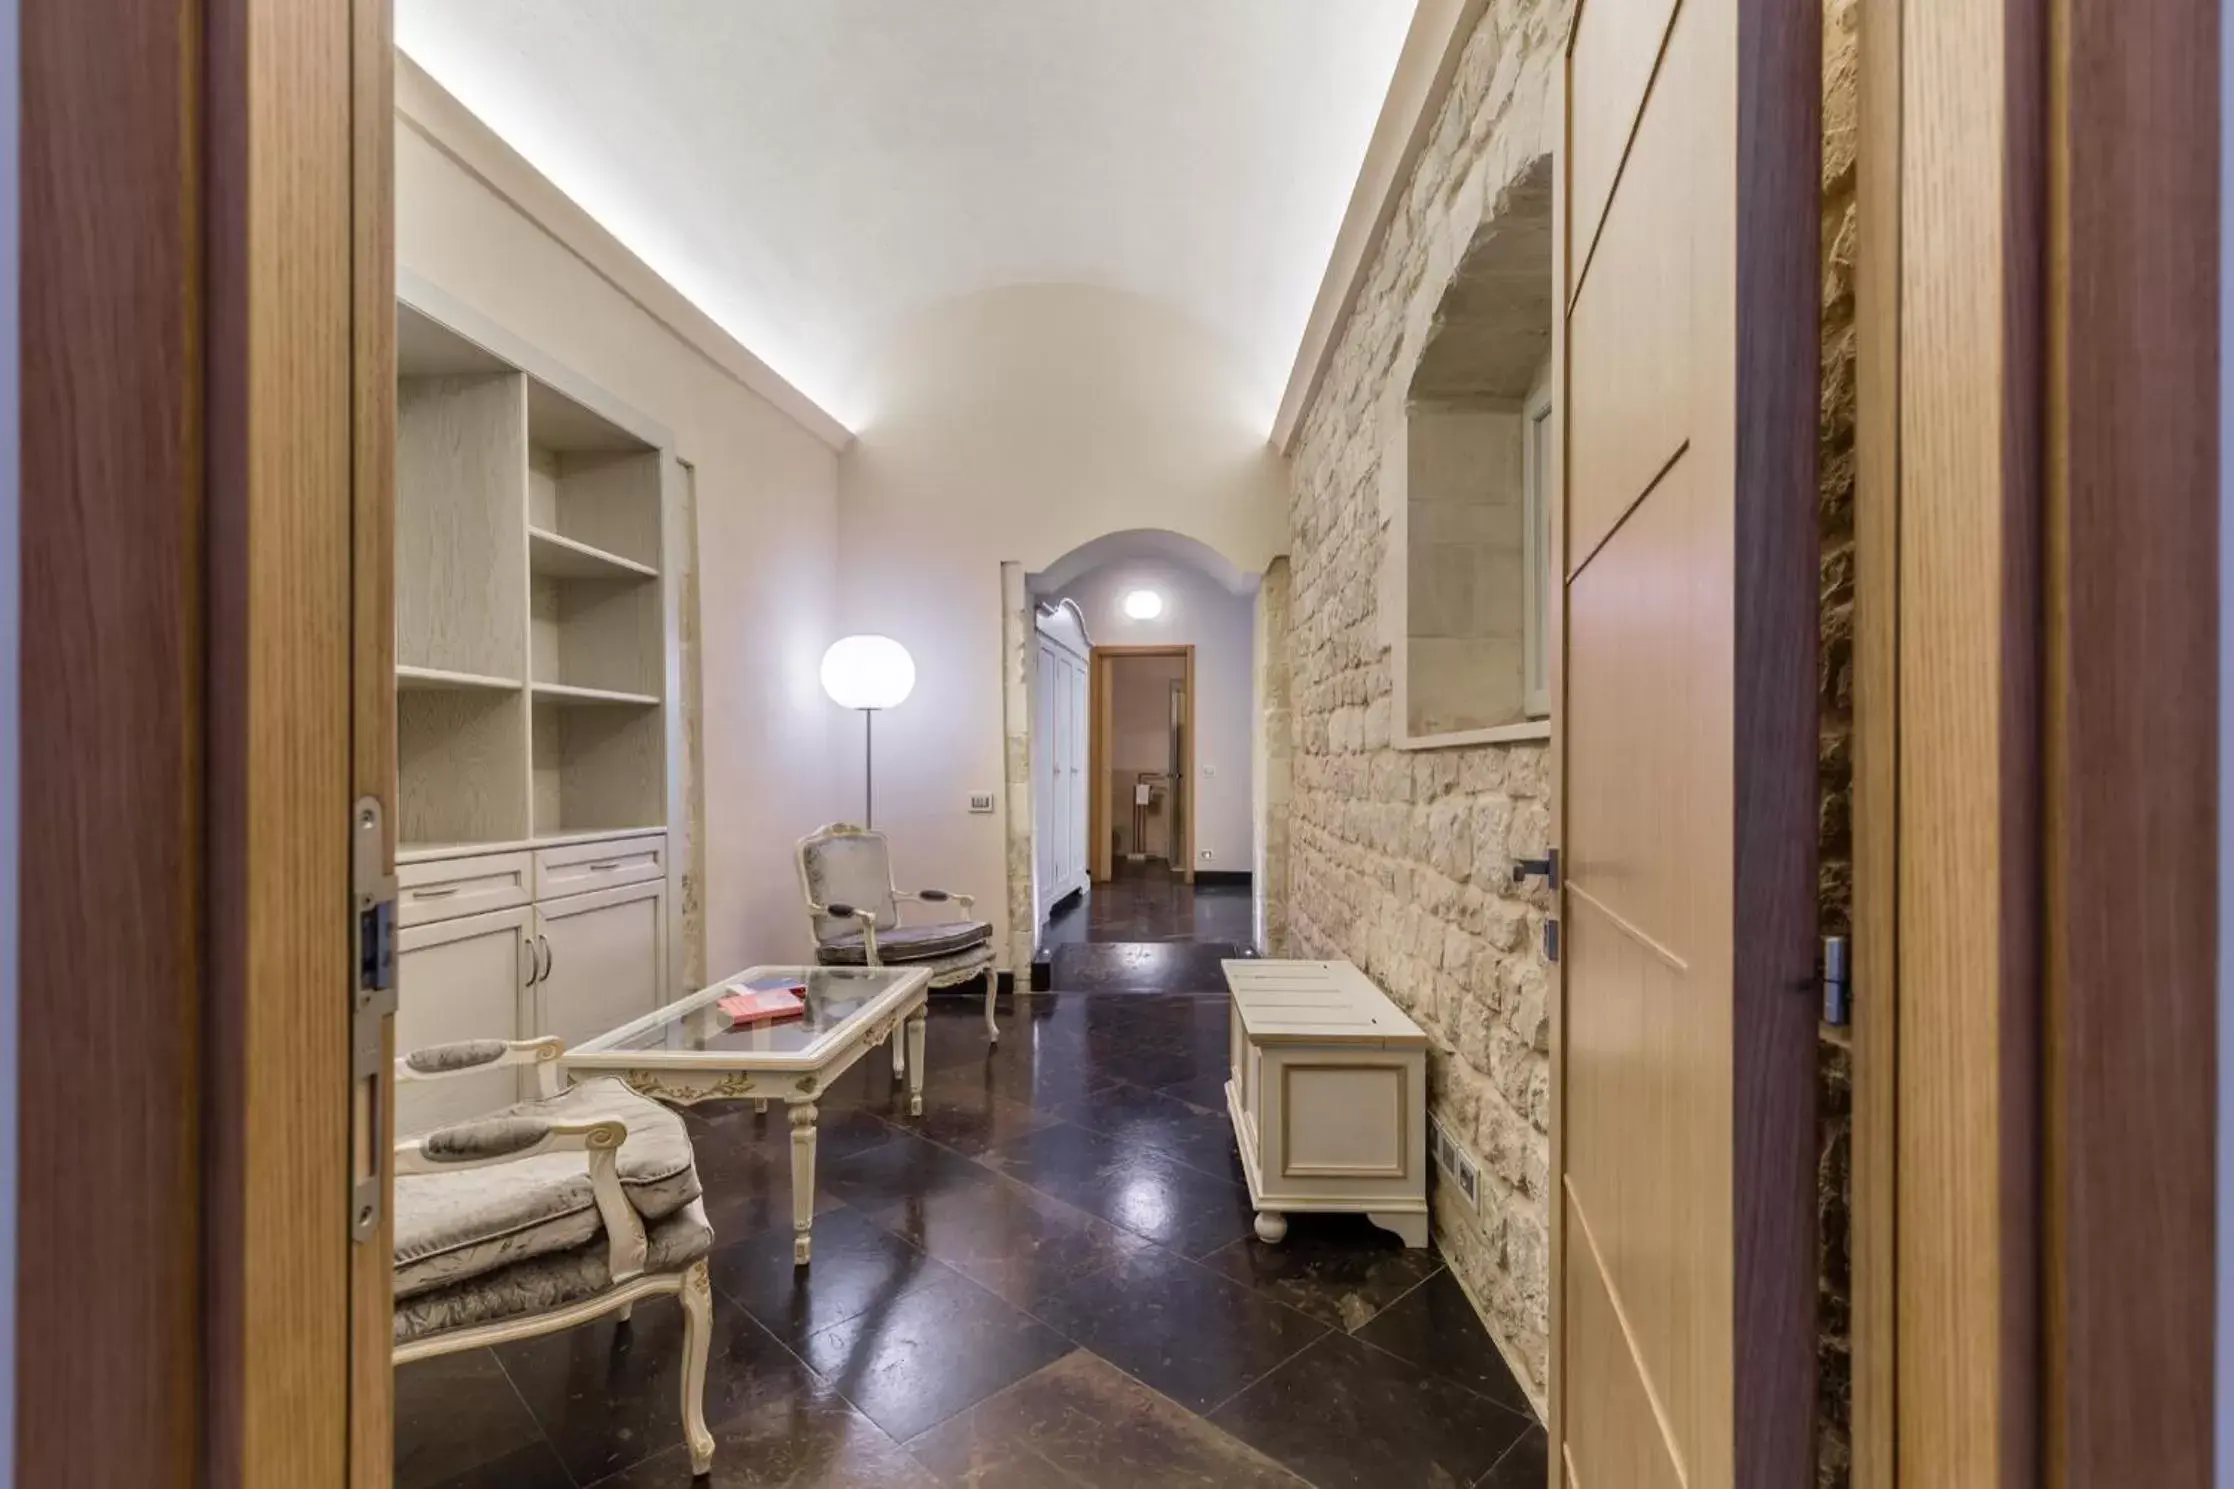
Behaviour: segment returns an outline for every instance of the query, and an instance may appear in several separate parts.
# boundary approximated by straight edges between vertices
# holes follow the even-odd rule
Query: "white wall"
[[[751,964],[803,957],[811,946],[791,856],[794,838],[838,813],[842,789],[858,787],[858,756],[850,773],[833,775],[830,742],[840,717],[818,688],[819,655],[837,633],[837,455],[830,447],[678,335],[408,121],[398,120],[397,167],[398,262],[675,432],[680,455],[695,466],[703,692],[705,919],[710,977]]]
[[[1254,713],[1252,674],[1255,617],[1253,595],[1237,595],[1217,581],[1184,564],[1145,560],[1111,564],[1088,572],[1048,598],[1068,597],[1081,607],[1089,634],[1097,644],[1128,645],[1193,644],[1196,648],[1196,728],[1194,770],[1198,818],[1196,826],[1197,870],[1249,872],[1254,860],[1252,737]],[[1164,596],[1164,611],[1152,621],[1133,620],[1122,613],[1122,597],[1135,588],[1153,588]]]
[[[1007,946],[1003,819],[966,813],[967,794],[1004,788],[999,562],[1012,559],[1037,572],[1085,542],[1118,529],[1166,529],[1200,540],[1244,572],[1259,572],[1285,545],[1285,468],[1266,446],[1260,404],[1219,344],[1179,316],[1137,297],[1075,285],[1009,288],[946,305],[910,323],[862,372],[864,424],[842,460],[840,509],[845,545],[841,591],[846,629],[889,633],[911,649],[919,670],[915,696],[878,721],[878,826],[890,829],[900,878],[931,879],[977,896]],[[840,779],[859,777],[859,732],[842,731]]]

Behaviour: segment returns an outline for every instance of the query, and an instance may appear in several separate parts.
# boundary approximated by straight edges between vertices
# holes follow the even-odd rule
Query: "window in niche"
[[[1549,709],[1547,608],[1554,598],[1549,537],[1552,421],[1547,372],[1552,328],[1550,157],[1540,157],[1502,191],[1445,291],[1409,389],[1403,451],[1404,499],[1399,516],[1403,628],[1398,653],[1395,730],[1401,745],[1416,748],[1541,735]]]

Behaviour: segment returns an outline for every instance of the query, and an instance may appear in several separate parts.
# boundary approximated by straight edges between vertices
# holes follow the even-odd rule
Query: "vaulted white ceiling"
[[[904,317],[943,301],[1010,284],[1079,282],[1144,295],[1194,320],[1226,344],[1269,428],[1412,14],[1413,0],[398,0],[397,40],[418,63],[651,266],[805,394],[851,425],[853,373]]]

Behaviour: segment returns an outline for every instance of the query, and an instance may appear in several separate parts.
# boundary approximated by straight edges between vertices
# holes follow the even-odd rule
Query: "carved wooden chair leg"
[[[985,1009],[985,1019],[989,1043],[998,1043],[1000,1034],[996,1019],[996,1000],[998,984],[997,974],[989,968],[984,974],[986,986]]]
[[[701,1258],[686,1271],[679,1297],[685,1320],[685,1342],[681,1386],[681,1408],[694,1476],[708,1475],[716,1443],[705,1421],[704,1396],[712,1329],[710,1276],[707,1262]]]

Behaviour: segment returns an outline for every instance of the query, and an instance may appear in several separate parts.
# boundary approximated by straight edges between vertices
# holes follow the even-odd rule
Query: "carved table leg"
[[[811,1229],[814,1209],[817,1106],[811,1101],[789,1103],[792,1149],[791,1173],[795,1240],[794,1251],[795,1265],[807,1265],[811,1259]]]
[[[906,1064],[902,1037],[904,1033],[899,1026],[895,1026],[891,1037],[893,1074],[896,1082],[905,1072]]]
[[[906,1021],[906,1034],[908,1050],[908,1083],[910,1115],[919,1116],[923,1113],[923,1092],[927,1022],[927,1004],[909,1016]]]

